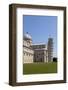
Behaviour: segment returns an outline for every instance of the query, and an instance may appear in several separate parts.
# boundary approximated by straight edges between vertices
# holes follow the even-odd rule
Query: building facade
[[[31,47],[32,45],[32,39],[30,35],[28,34],[24,34],[23,41],[23,55],[24,53],[23,58],[23,62],[26,63],[33,63],[34,51]]]
[[[34,62],[48,62],[48,55],[47,46],[44,44],[40,44],[38,45],[37,43],[36,45],[32,45],[32,47],[34,51]]]
[[[23,61],[24,63],[28,63],[41,62],[52,62],[53,60],[53,39],[51,38],[48,39],[48,43],[46,44],[32,44],[32,38],[27,32],[25,35],[24,33],[23,42],[23,55],[24,53],[23,57]]]

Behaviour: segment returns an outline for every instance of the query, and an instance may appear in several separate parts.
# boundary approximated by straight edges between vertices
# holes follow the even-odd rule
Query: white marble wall
[[[23,54],[24,58],[23,56],[23,63],[33,63],[33,61],[34,51],[31,49],[24,47]]]

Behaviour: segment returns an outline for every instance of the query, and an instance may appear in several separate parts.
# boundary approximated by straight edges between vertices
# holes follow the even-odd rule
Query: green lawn
[[[57,62],[53,62],[51,63],[35,63],[27,64],[23,64],[23,74],[36,74],[49,73],[57,73]]]

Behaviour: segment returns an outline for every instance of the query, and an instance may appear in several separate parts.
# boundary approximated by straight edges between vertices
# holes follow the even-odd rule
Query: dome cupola
[[[26,39],[29,40],[27,39],[32,40],[32,38],[28,33],[28,32],[24,34],[24,39]]]

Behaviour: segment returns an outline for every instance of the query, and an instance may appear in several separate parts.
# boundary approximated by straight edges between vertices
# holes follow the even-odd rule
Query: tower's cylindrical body
[[[49,38],[48,41],[48,62],[52,62],[53,60],[53,38]]]

